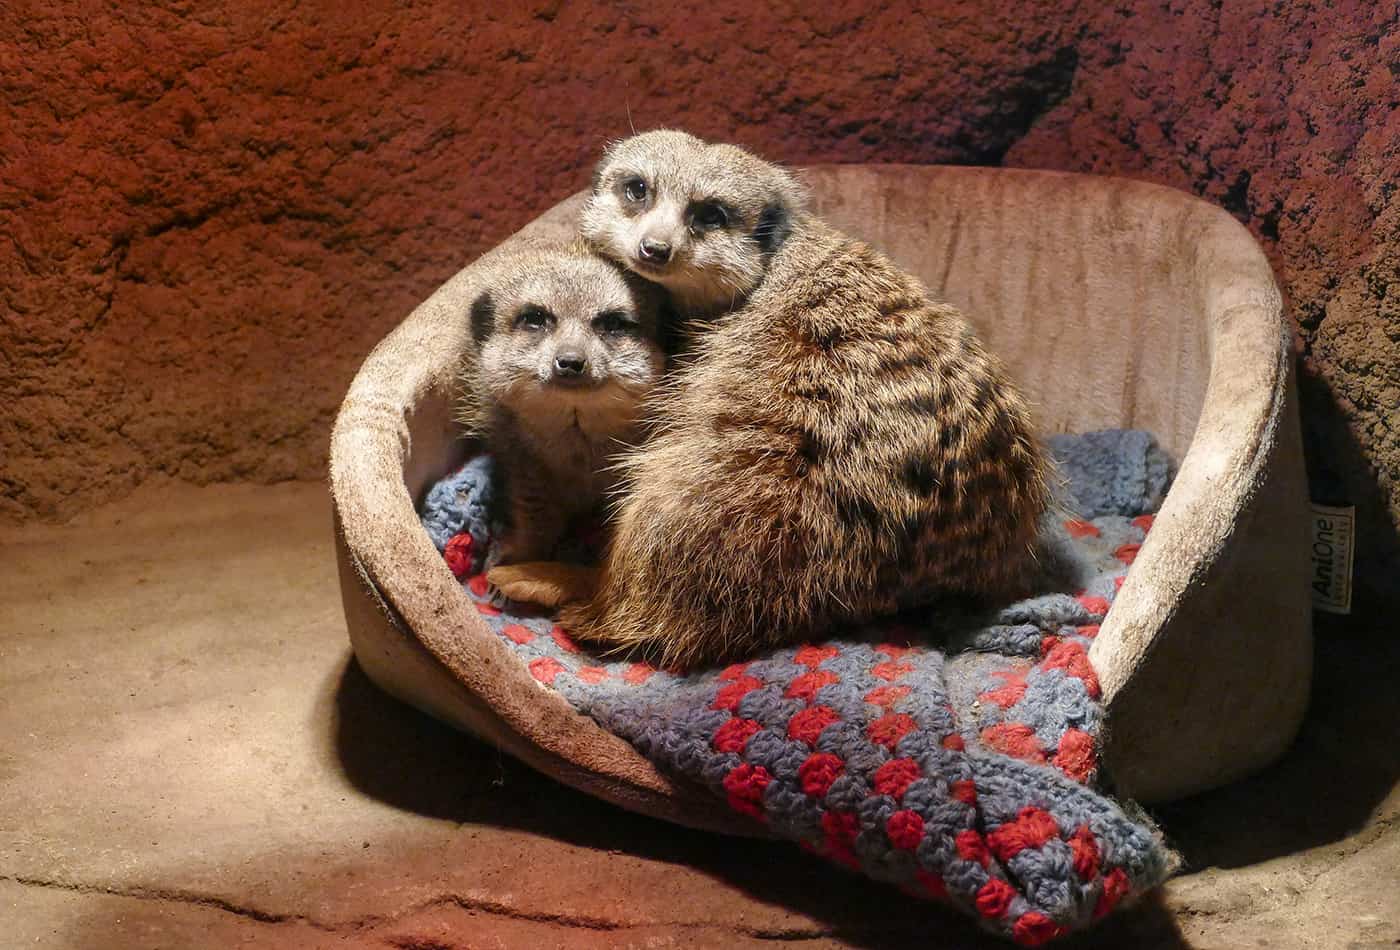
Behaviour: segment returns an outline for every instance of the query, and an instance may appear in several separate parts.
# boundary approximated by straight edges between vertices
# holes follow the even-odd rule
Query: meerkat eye
[[[712,230],[727,226],[729,219],[728,214],[722,206],[714,202],[707,202],[697,205],[692,216],[693,223],[699,230]]]
[[[546,309],[537,305],[526,305],[518,314],[515,321],[516,328],[535,331],[549,329],[555,321],[554,315]]]
[[[599,313],[593,320],[593,325],[596,331],[605,335],[616,335],[634,332],[639,325],[635,317],[623,310],[612,310]]]
[[[643,179],[635,177],[627,180],[623,183],[623,189],[624,195],[629,201],[638,202],[645,200],[648,191],[646,183]]]

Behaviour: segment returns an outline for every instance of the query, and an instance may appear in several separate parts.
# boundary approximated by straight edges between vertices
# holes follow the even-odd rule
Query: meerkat
[[[792,174],[732,145],[710,144],[682,132],[657,130],[612,145],[598,167],[581,218],[581,234],[597,251],[665,289],[688,327],[690,353],[652,403],[654,431],[642,447],[623,458],[624,492],[613,519],[611,542],[592,591],[562,610],[559,622],[578,637],[680,667],[730,659],[952,595],[1006,596],[1027,579],[1039,517],[1047,506],[1046,465],[1022,397],[962,316],[872,248],[833,229],[808,212],[806,192]]]
[[[609,460],[637,439],[642,402],[665,370],[666,357],[661,342],[658,305],[665,295],[575,240],[571,243],[532,243],[497,260],[486,286],[472,301],[469,315],[472,350],[464,364],[459,415],[469,434],[483,441],[493,455],[504,501],[504,529],[487,566],[551,558],[567,527],[594,511],[618,478]]]

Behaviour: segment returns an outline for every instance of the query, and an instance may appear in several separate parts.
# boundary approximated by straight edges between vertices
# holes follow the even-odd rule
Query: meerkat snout
[[[663,282],[669,265],[675,262],[680,266],[689,249],[682,210],[669,201],[659,200],[656,192],[647,186],[642,178],[632,178],[624,182],[622,190],[622,205],[635,214],[634,223],[627,235],[622,237],[619,243],[633,245],[629,255],[615,255],[619,262],[650,279]]]
[[[554,360],[554,377],[558,380],[567,384],[571,384],[582,379],[588,364],[587,359],[582,352],[576,349],[570,348],[557,350]]]
[[[671,255],[671,245],[667,242],[644,236],[641,240],[639,247],[639,256],[645,262],[664,266],[669,260]]]

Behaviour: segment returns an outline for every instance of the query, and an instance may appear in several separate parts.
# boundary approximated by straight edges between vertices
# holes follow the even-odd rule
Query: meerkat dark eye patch
[[[623,197],[629,202],[638,203],[645,201],[648,194],[648,187],[644,179],[637,176],[629,176],[622,179],[620,184]]]
[[[514,322],[515,328],[533,331],[549,330],[555,323],[555,317],[548,309],[534,304],[524,306],[517,315]]]
[[[765,253],[773,253],[787,238],[792,231],[788,209],[778,202],[767,206],[762,213],[753,234],[755,240]]]
[[[470,312],[470,329],[473,340],[479,347],[493,332],[496,310],[495,304],[489,293],[482,293],[472,304]]]
[[[636,332],[639,328],[640,324],[636,317],[624,310],[609,310],[601,312],[593,319],[592,324],[596,332],[605,335],[618,335]]]
[[[695,203],[690,210],[690,214],[692,225],[696,230],[705,231],[723,228],[729,224],[730,214],[724,206],[714,200]]]

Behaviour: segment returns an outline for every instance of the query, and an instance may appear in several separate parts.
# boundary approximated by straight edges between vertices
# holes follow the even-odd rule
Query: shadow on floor
[[[1252,778],[1153,811],[1186,860],[1188,870],[1212,866],[1233,868],[1337,842],[1364,827],[1400,780],[1400,748],[1394,741],[1395,723],[1400,720],[1400,692],[1392,688],[1400,674],[1400,646],[1394,637],[1331,618],[1320,618],[1316,628],[1315,671],[1311,705],[1297,740],[1281,760]]]
[[[335,692],[335,743],[345,775],[358,790],[396,807],[434,818],[520,829],[598,851],[622,851],[641,858],[688,866],[763,901],[790,909],[828,926],[836,938],[855,947],[884,948],[926,946],[932,934],[961,946],[1002,948],[1008,944],[982,935],[968,920],[947,910],[906,897],[887,886],[850,875],[804,854],[788,843],[726,837],[683,828],[622,810],[556,783],[490,747],[441,724],[380,692],[352,660],[346,667]],[[1149,950],[1187,947],[1160,898],[1155,896],[1085,937],[1057,945],[1069,948],[1140,947]]]

